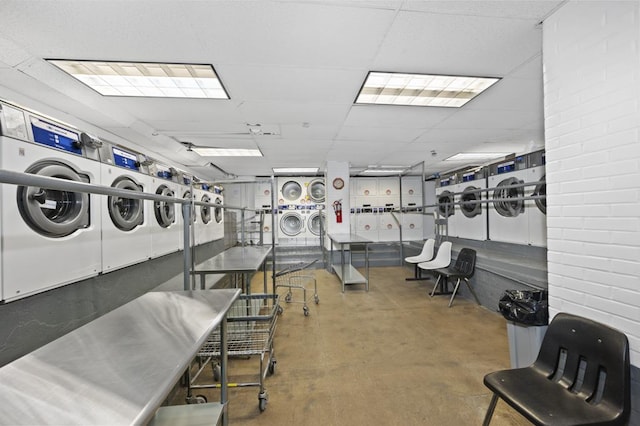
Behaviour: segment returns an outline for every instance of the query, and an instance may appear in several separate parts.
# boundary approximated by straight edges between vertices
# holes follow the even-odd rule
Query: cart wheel
[[[316,295],[318,294],[314,295],[314,298],[315,304],[319,304],[319,302],[320,300],[318,295]]]
[[[270,360],[268,371],[270,375],[274,375],[276,370],[276,365],[277,361],[275,359],[271,359],[271,362]]]
[[[282,314],[284,310],[283,310],[282,306],[278,306],[277,309],[277,314],[280,315]]]
[[[214,381],[220,381],[221,377],[221,369],[220,365],[216,364],[213,368],[213,377]]]
[[[268,396],[266,392],[264,391],[259,393],[259,408],[261,412],[265,411],[268,400]]]
[[[304,306],[303,308],[304,316],[309,316],[309,310],[307,306]]]
[[[292,297],[291,293],[287,293],[285,297],[285,301],[286,303],[290,303],[292,299]]]
[[[203,395],[197,395],[195,396],[190,396],[185,399],[186,403],[189,404],[200,404],[207,403],[207,398]]]

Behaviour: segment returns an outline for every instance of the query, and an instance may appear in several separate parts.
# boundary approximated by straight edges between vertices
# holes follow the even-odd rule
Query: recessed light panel
[[[494,153],[460,153],[450,157],[443,161],[483,161],[495,159],[504,157],[511,153],[498,153],[492,152]]]
[[[225,148],[192,147],[190,150],[196,153],[201,156],[211,157],[216,156],[224,156],[247,157],[245,156],[261,157],[262,155],[261,151],[258,149]]]
[[[443,75],[410,74],[396,73],[369,72],[364,84],[356,100],[355,104],[377,104],[415,106],[450,107],[458,108],[464,105],[479,94],[497,82],[499,78],[449,76]]]
[[[155,97],[229,99],[228,95],[211,65],[115,62],[96,61],[47,60],[52,64],[93,89],[102,95],[109,96]]]
[[[291,168],[283,167],[281,168],[272,168],[274,174],[316,174],[320,168],[314,167],[299,167]]]

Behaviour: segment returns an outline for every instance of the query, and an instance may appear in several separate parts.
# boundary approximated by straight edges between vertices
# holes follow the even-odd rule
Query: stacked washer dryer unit
[[[261,212],[262,214],[262,222],[260,226],[262,227],[262,240],[264,245],[270,245],[273,237],[277,243],[278,237],[278,217],[276,216],[275,226],[274,228],[273,213],[274,198],[272,195],[272,186],[271,181],[261,181],[256,183],[255,192],[255,205],[256,213],[259,219]]]
[[[350,180],[351,184],[351,206],[353,206],[351,210],[354,216],[351,222],[351,231],[362,237],[375,242],[379,241],[379,230],[378,205],[379,201],[378,196],[378,182],[377,178],[363,177],[357,177]]]
[[[436,213],[439,219],[446,220],[446,229],[442,230],[444,236],[457,236],[456,221],[459,214],[459,209],[455,204],[455,198],[454,194],[458,188],[457,185],[457,175],[455,173],[442,175],[437,181],[435,190],[437,205]]]
[[[178,251],[182,237],[181,205],[175,203],[169,202],[153,201],[153,217],[149,220],[152,222],[151,227],[151,241],[152,247],[151,256],[156,257],[173,252]],[[151,189],[155,194],[175,198],[180,197],[180,187],[178,181],[178,173],[176,169],[153,161],[149,166],[149,171],[151,178]]]
[[[306,221],[307,227],[307,245],[321,245],[321,241],[320,237],[321,231],[326,232],[325,206],[326,190],[324,178],[314,178],[309,181],[307,186],[308,204],[310,213]]]
[[[122,196],[102,196],[101,200],[102,226],[102,259],[103,271],[107,272],[147,260],[152,257],[152,235],[151,230],[156,220],[153,216],[153,201],[129,198]],[[149,174],[148,168],[150,161],[147,157],[130,149],[109,143],[104,143],[100,151],[101,161],[101,180],[103,185],[127,191],[155,193],[156,189],[152,178]]]
[[[464,170],[458,173],[457,178],[459,183],[454,186],[455,192],[460,193],[455,196],[456,202],[456,213],[454,230],[457,237],[483,241],[487,239],[487,205],[480,202],[486,198],[486,191],[480,191],[487,188],[486,183],[486,168],[480,167],[469,170]]]
[[[210,185],[200,182],[193,184],[194,201],[208,204],[206,205],[196,205],[195,208],[196,215],[195,222],[195,244],[200,245],[211,241],[214,226],[213,203],[213,196],[210,190]]]
[[[278,177],[278,185],[279,241],[280,245],[287,246],[291,246],[306,245],[306,236],[307,238],[306,223],[310,212],[308,203],[306,183],[308,182],[308,178],[300,177]]]
[[[399,224],[400,216],[392,214],[392,210],[399,208],[400,194],[400,183],[398,177],[381,177],[376,179],[378,180],[378,195],[376,204],[378,208],[378,241],[399,241]]]
[[[542,209],[545,204],[531,200],[523,201],[522,197],[529,197],[538,192],[546,192],[541,185],[521,185],[539,182],[544,178],[544,152],[536,152],[529,154],[517,156],[513,159],[494,164],[489,167],[489,175],[488,182],[489,188],[494,188],[490,192],[494,200],[489,207],[489,239],[496,241],[537,246],[546,246],[546,216]]]
[[[423,192],[421,176],[403,176],[401,179],[401,192],[402,196],[401,203],[403,209],[409,209],[402,212],[401,216],[402,232],[403,241],[422,241],[424,237],[423,232],[423,217],[422,213],[423,201],[422,196]]]
[[[10,301],[96,275],[101,271],[100,221],[99,196],[51,189],[3,184],[0,188],[1,193],[2,259],[0,270],[2,275],[1,300]],[[0,167],[5,170],[94,184],[100,183],[100,166],[97,148],[100,142],[71,127],[7,103],[0,102]]]

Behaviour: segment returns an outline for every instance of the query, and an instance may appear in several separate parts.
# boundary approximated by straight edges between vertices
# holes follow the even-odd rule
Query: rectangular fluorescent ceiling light
[[[262,152],[258,149],[227,148],[192,147],[190,150],[196,153],[201,156],[211,157],[216,156],[224,156],[247,157],[262,157]]]
[[[178,64],[126,62],[56,60],[48,59],[47,61],[104,96],[152,97],[187,98],[230,99],[212,66],[202,64]]]
[[[482,161],[495,159],[504,157],[510,154],[509,152],[505,153],[497,153],[459,153],[448,158],[442,161]]]
[[[459,108],[497,82],[500,78],[451,76],[443,75],[412,74],[375,72],[371,71],[368,75],[356,99],[356,104],[373,104],[442,107]]]
[[[316,174],[320,168],[314,167],[283,167],[281,168],[272,168],[274,174]]]
[[[366,169],[361,172],[357,174],[364,175],[362,174],[373,175],[397,175],[402,173],[407,169]]]

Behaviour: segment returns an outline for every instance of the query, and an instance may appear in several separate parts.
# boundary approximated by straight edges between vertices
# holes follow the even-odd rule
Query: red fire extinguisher
[[[341,199],[333,202],[333,207],[335,212],[336,218],[336,223],[342,223],[342,206]]]

